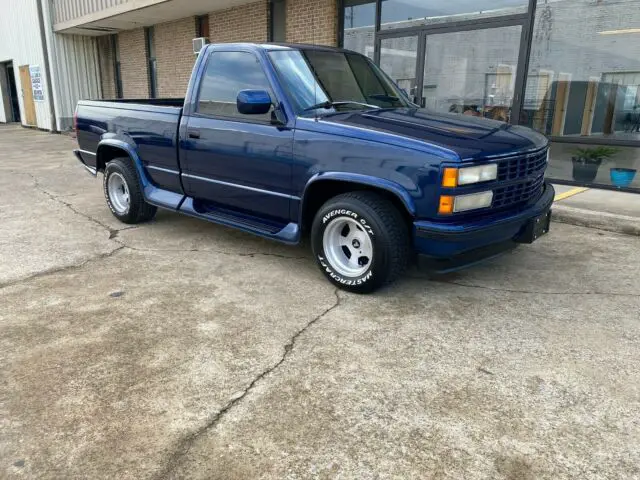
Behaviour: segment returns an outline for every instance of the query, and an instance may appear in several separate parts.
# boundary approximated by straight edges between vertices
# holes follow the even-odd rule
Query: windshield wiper
[[[379,109],[380,107],[375,105],[354,101],[337,101],[333,102],[329,101],[325,101],[311,106],[304,109],[303,108],[303,112],[319,109],[321,108],[328,109],[332,108],[336,106],[345,105],[352,105],[350,104],[362,106],[368,108]]]

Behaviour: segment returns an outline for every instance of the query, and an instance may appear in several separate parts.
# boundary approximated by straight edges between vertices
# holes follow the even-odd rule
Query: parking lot
[[[456,478],[553,479],[640,478],[640,237],[556,223],[548,236],[498,259],[460,273],[430,277],[413,269],[401,282],[372,296],[357,296],[334,290],[316,267],[306,247],[289,247],[169,212],[160,212],[152,223],[134,227],[118,223],[105,205],[101,180],[90,177],[71,155],[74,139],[10,126],[0,130],[0,478],[357,478]]]

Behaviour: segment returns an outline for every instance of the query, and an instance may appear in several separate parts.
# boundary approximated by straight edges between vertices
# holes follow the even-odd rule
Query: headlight
[[[465,195],[455,196],[453,212],[460,212],[482,208],[488,207],[492,204],[493,194],[492,190],[478,193]]]
[[[485,208],[491,206],[493,195],[493,191],[486,191],[477,193],[456,196],[444,195],[440,197],[438,212],[439,214],[444,215],[472,210],[476,209]]]
[[[461,168],[445,168],[443,173],[442,184],[443,187],[452,188],[457,186],[478,183],[497,179],[497,173],[498,167],[496,163],[486,165]]]
[[[464,168],[459,169],[458,180],[458,184],[461,185],[476,183],[497,179],[497,163],[490,164],[481,166]]]

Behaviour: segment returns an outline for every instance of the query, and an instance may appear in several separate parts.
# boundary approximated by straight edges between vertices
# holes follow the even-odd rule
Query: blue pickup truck
[[[79,147],[74,154],[93,175],[103,171],[106,202],[115,217],[128,224],[151,220],[157,206],[294,245],[309,236],[315,260],[328,280],[350,292],[367,293],[398,278],[410,262],[419,260],[438,272],[456,269],[496,255],[521,243],[530,243],[548,231],[554,190],[543,178],[548,159],[547,138],[527,128],[462,115],[433,113],[418,107],[367,57],[347,50],[307,45],[243,44],[207,45],[197,57],[185,98],[78,102],[74,123]]]

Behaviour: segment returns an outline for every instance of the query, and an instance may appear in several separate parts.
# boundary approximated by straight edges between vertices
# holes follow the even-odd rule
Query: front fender
[[[397,197],[405,207],[410,215],[415,217],[416,209],[414,200],[407,190],[402,186],[395,182],[385,179],[362,174],[343,172],[327,172],[316,174],[310,178],[305,186],[303,194],[301,211],[304,211],[305,203],[310,186],[316,182],[320,181],[331,180],[346,182],[363,185],[388,191]]]

